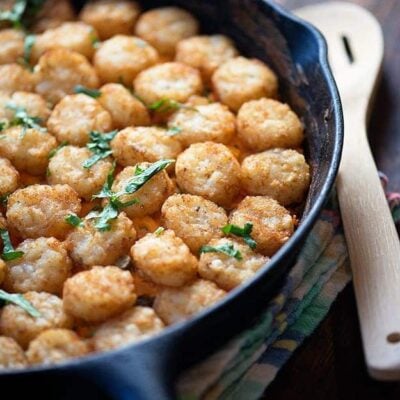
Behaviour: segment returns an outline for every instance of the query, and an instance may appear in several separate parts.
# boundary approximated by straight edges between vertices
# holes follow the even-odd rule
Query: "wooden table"
[[[270,400],[320,400],[350,400],[354,399],[373,400],[389,400],[400,399],[400,383],[378,383],[368,377],[364,365],[353,288],[349,285],[338,297],[328,316],[316,331],[293,356],[265,393],[264,398]],[[385,37],[386,52],[381,85],[378,91],[370,125],[370,141],[378,167],[390,178],[389,189],[400,191],[400,0],[353,0],[353,2],[364,6],[374,13],[382,24]],[[303,5],[321,2],[323,0],[277,0],[282,4],[293,9]]]

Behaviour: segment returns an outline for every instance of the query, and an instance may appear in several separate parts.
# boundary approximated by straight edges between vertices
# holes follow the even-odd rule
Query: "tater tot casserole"
[[[301,117],[281,99],[277,74],[261,60],[244,57],[230,38],[220,34],[203,35],[196,17],[185,10],[171,6],[142,11],[140,5],[128,0],[100,0],[87,2],[77,15],[69,0],[42,0],[30,9],[21,9],[20,4],[30,7],[28,1],[12,0],[0,3],[0,369],[23,368],[39,364],[53,364],[92,353],[111,350],[157,334],[170,325],[187,320],[219,301],[262,269],[295,232],[309,187],[311,171],[302,149],[305,133]]]

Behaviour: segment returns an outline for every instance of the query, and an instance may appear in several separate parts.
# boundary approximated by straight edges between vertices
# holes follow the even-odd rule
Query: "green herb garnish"
[[[6,193],[8,194],[5,194],[1,196],[0,197],[0,205],[5,206],[7,205],[8,200],[10,193]]]
[[[80,85],[76,85],[74,88],[74,93],[79,94],[84,94],[95,99],[99,98],[101,95],[101,91],[97,89],[90,88]]]
[[[224,244],[216,246],[211,246],[207,245],[200,248],[200,253],[209,253],[213,252],[222,253],[234,258],[238,260],[242,260],[243,259],[242,255],[240,251],[234,248],[234,246],[231,242],[230,244]]]
[[[156,236],[160,236],[165,230],[165,228],[163,227],[158,227],[154,232],[154,233]]]
[[[48,157],[50,159],[54,157],[61,149],[69,144],[69,142],[67,141],[62,141],[59,146],[54,149],[53,149],[49,152]]]
[[[36,40],[36,36],[32,34],[30,34],[25,37],[24,44],[24,54],[22,60],[23,65],[25,65],[28,69],[32,70],[32,67],[30,63],[31,56],[32,50]]]
[[[182,132],[182,128],[174,126],[169,128],[168,127],[167,134],[169,136],[174,136]]]
[[[65,217],[65,221],[69,224],[75,227],[82,227],[83,225],[83,220],[75,214],[70,214]]]
[[[100,42],[100,40],[93,29],[92,29],[90,33],[90,38],[92,46],[96,49],[99,48]]]
[[[86,218],[89,219],[96,219],[94,226],[101,231],[109,230],[111,227],[109,222],[116,218],[117,218],[119,211],[132,205],[139,203],[139,199],[134,199],[123,203],[120,199],[121,196],[135,193],[137,191],[156,174],[164,169],[174,162],[174,160],[159,160],[148,167],[144,169],[137,166],[134,174],[123,190],[116,193],[112,191],[112,186],[114,179],[113,173],[114,175],[115,164],[110,172],[102,189],[99,193],[93,196],[93,198],[109,199],[107,205],[100,211],[91,212]]]
[[[227,235],[231,234],[240,237],[242,237],[245,242],[251,249],[255,249],[257,245],[253,238],[252,240],[251,233],[253,228],[253,224],[251,223],[245,223],[244,227],[242,228],[238,226],[233,224],[229,224],[225,225],[222,229],[222,232]]]
[[[2,300],[6,302],[6,303],[10,303],[14,304],[18,306],[24,310],[31,316],[35,318],[37,318],[41,316],[41,314],[27,299],[26,300],[22,294],[12,294],[8,293],[3,290],[0,290],[0,300]]]
[[[30,116],[25,108],[21,106],[18,106],[11,102],[6,103],[6,108],[12,110],[14,113],[14,117],[10,122],[10,126],[17,126],[21,125],[23,128],[21,135],[22,139],[25,135],[27,129],[35,129],[42,132],[46,132],[47,129],[39,125],[42,121],[41,117],[34,116]]]
[[[0,11],[0,21],[4,22],[8,22],[11,23],[14,28],[21,28],[22,24],[22,18],[25,11],[27,7],[27,0],[16,0],[11,10],[4,10]]]
[[[0,21],[11,23],[14,28],[22,28],[26,29],[29,23],[33,22],[33,17],[38,13],[40,9],[44,4],[45,0],[16,0],[11,10],[4,10],[0,11]]]
[[[155,162],[145,169],[143,169],[137,166],[134,175],[125,188],[122,192],[117,193],[118,197],[125,194],[132,194],[138,190],[148,181],[155,175],[163,170],[173,163],[176,160],[170,160],[160,160]]]
[[[183,105],[180,103],[174,100],[166,98],[164,98],[150,104],[147,108],[153,111],[163,113],[171,111],[180,109]]]
[[[9,127],[9,125],[8,121],[0,121],[0,132],[1,132]]]
[[[23,256],[24,253],[21,251],[15,251],[10,239],[9,232],[5,229],[0,229],[0,236],[3,242],[3,253],[1,254],[1,258],[6,261],[11,261],[19,258]]]
[[[88,144],[87,143],[87,147],[93,154],[93,156],[86,160],[83,164],[83,168],[89,168],[91,167],[100,160],[105,158],[111,155],[112,151],[110,145],[111,140],[115,137],[118,132],[119,131],[115,130],[107,133],[103,133],[96,131],[91,131],[89,135],[90,135],[90,140]]]

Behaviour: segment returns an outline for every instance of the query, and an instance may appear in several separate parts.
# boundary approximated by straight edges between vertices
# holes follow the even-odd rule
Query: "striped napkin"
[[[347,250],[342,228],[336,193],[333,192],[329,201],[306,241],[295,265],[287,277],[282,290],[268,305],[266,310],[255,325],[232,340],[223,348],[200,364],[185,373],[178,382],[178,393],[181,400],[213,399],[240,400],[251,400],[260,398],[268,385],[274,380],[275,376],[292,354],[300,345],[316,328],[326,315],[339,292],[344,288],[351,278]],[[400,226],[400,194],[389,193],[387,197],[396,223]],[[382,175],[383,186],[387,183],[386,177]]]

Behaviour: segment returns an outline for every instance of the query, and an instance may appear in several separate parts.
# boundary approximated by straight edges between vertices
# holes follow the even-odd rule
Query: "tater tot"
[[[241,177],[240,165],[229,149],[225,145],[211,142],[205,142],[203,143],[197,143],[192,145],[178,156],[175,169],[178,186],[185,192],[201,196],[223,206],[229,206],[240,191],[240,175]]]
[[[164,7],[151,10],[144,13],[138,19],[135,29],[135,33],[150,43],[164,56],[170,57],[174,55],[176,45],[183,39],[196,35],[199,28],[198,23],[194,17],[185,10],[175,7]]]
[[[167,99],[183,103],[192,95],[201,94],[203,87],[199,71],[191,67],[181,63],[173,62],[167,62],[150,68],[140,73],[134,81],[134,88],[137,95],[149,106],[159,100]]]
[[[121,256],[128,253],[136,238],[136,232],[130,219],[122,212],[116,219],[110,222],[110,231],[100,231],[94,227],[93,220],[85,220],[83,226],[77,227],[67,236],[67,245],[70,251],[70,255],[74,262],[86,268],[96,265],[101,266],[112,265],[116,263]]]
[[[284,206],[299,203],[303,200],[310,183],[310,169],[303,155],[294,150],[288,149],[272,149],[264,152],[248,156],[242,161],[242,178],[243,186],[249,194],[256,195],[264,195],[272,197]]]
[[[131,250],[131,255],[136,267],[145,277],[158,284],[167,286],[180,287],[190,282],[196,278],[198,261],[191,253],[186,244],[171,230],[166,230],[160,233],[150,233],[136,242]]]
[[[133,31],[134,25],[140,13],[140,8],[138,4],[132,1],[122,0],[98,0],[100,1],[87,2],[80,13],[79,18],[86,23],[94,27],[98,32],[100,39],[105,40],[119,34],[124,35],[130,35]]]
[[[67,95],[56,105],[48,121],[47,126],[50,132],[55,135],[59,142],[65,141],[72,145],[83,146],[88,142],[90,131],[108,132],[113,128],[111,115],[102,107],[98,101],[84,94]]]
[[[113,266],[100,267],[96,266],[89,270],[77,273],[66,281],[64,285],[63,297],[64,307],[65,311],[76,318],[89,322],[101,322],[126,310],[132,306],[137,298],[134,289],[133,279],[129,271],[124,271],[117,267]]]
[[[158,54],[156,50],[146,42],[139,38],[131,36],[117,35],[102,43],[96,52],[93,59],[93,63],[100,79],[103,83],[112,82],[118,82],[130,86],[138,73],[150,67],[158,62]]]
[[[198,279],[193,283],[182,288],[164,288],[156,298],[154,305],[155,312],[160,316],[164,323],[168,325],[184,321],[220,300],[226,295],[225,291],[221,289],[213,282],[201,279]]]
[[[174,137],[169,135],[167,129],[151,126],[153,127],[129,127],[119,132],[111,142],[111,147],[113,151],[113,155],[118,163],[123,166],[131,166],[143,161],[154,162],[163,159],[175,159],[182,150],[180,142]]]
[[[168,125],[170,129],[177,129],[178,131],[174,138],[182,143],[183,146],[187,147],[193,143],[210,141],[227,144],[233,139],[236,130],[235,121],[235,116],[231,113],[227,107],[219,103],[211,103],[211,104],[195,106],[194,108],[182,108],[173,114],[169,120]]]
[[[28,92],[33,91],[34,86],[36,81],[34,75],[29,71],[21,66],[17,64],[6,64],[4,65],[0,65],[0,91],[8,93],[12,93],[18,91],[24,91]]]
[[[297,116],[288,105],[272,99],[261,98],[263,99],[250,101],[244,104],[238,112],[237,121],[238,136],[246,146],[254,151],[261,151],[276,147],[287,148],[295,148],[300,146],[304,137],[302,124]]]
[[[253,224],[251,236],[256,241],[257,245],[256,249],[261,253],[268,256],[272,256],[290,237],[294,231],[294,221],[290,213],[275,200],[269,197],[257,196],[248,196],[240,202],[238,206],[231,214],[229,218],[229,222],[242,227],[247,223]]]
[[[152,308],[137,306],[114,318],[101,324],[95,331],[92,342],[96,351],[104,351],[109,350],[132,343],[159,333],[164,328],[164,324],[156,314]]]
[[[104,183],[111,168],[113,163],[108,159],[100,160],[89,168],[84,168],[83,163],[90,158],[93,154],[88,148],[80,148],[72,146],[65,146],[58,151],[50,160],[48,167],[47,179],[50,184],[67,184],[73,188],[80,196],[89,201],[95,193],[99,192]]]
[[[53,237],[60,239],[64,238],[72,227],[64,219],[71,213],[78,214],[80,210],[80,200],[77,194],[72,188],[67,185],[34,185],[18,190],[11,194],[8,200],[7,214],[7,220],[10,226],[18,232],[21,237],[26,238]]]
[[[95,88],[99,86],[99,82],[96,71],[86,58],[80,54],[66,49],[59,48],[48,51],[40,57],[38,64],[35,69],[36,81],[35,91],[43,96],[50,103],[55,104],[68,94],[72,94],[76,85],[81,85],[90,88]],[[0,83],[0,91],[1,89],[1,81]]]
[[[28,363],[23,350],[20,346],[15,340],[10,337],[0,336],[0,370],[4,369],[13,368],[21,368],[26,367]]]
[[[238,111],[242,104],[248,101],[265,97],[276,97],[278,89],[278,81],[276,75],[269,67],[259,60],[255,59],[249,59],[242,57],[236,57],[222,64],[215,72],[212,77],[212,85],[215,93],[220,101],[225,104],[233,111]]]
[[[197,254],[201,246],[205,245],[213,238],[218,238],[222,236],[221,228],[227,224],[228,220],[225,210],[214,203],[199,196],[187,194],[176,194],[169,197],[162,206],[162,219],[163,225],[172,230],[186,243],[194,254]]]
[[[40,9],[31,28],[33,32],[40,33],[45,31],[49,29],[52,29],[60,25],[66,21],[71,21],[75,19],[75,15],[73,7],[69,0],[46,0]]]
[[[0,156],[9,159],[16,168],[20,171],[27,172],[32,175],[41,175],[45,173],[49,161],[48,156],[51,150],[57,147],[57,141],[52,135],[47,132],[43,132],[36,129],[25,129],[21,126],[16,126],[10,128],[3,132],[0,142]]]
[[[97,99],[100,103],[110,114],[112,118],[114,127],[117,129],[122,129],[131,126],[146,126],[150,124],[150,117],[147,109],[142,102],[133,96],[122,84],[110,83],[101,87],[101,96]]]
[[[233,289],[252,277],[268,260],[268,258],[256,253],[250,249],[248,245],[228,238],[212,239],[207,245],[214,246],[233,245],[235,250],[239,251],[243,258],[240,260],[220,252],[201,253],[199,265],[199,273],[202,278],[215,282],[221,288],[228,291]]]
[[[22,107],[26,110],[27,114],[31,116],[40,118],[41,122],[46,122],[49,116],[51,111],[47,103],[43,97],[38,94],[20,91],[13,93],[4,105],[4,109],[7,118],[11,120],[14,115],[14,111],[6,107],[8,102],[18,107]]]
[[[31,365],[36,364],[41,364],[46,365],[59,363],[72,358],[81,357],[89,353],[90,349],[89,344],[80,338],[74,331],[66,329],[48,329],[40,334],[33,340],[30,343],[26,355],[28,361]]]
[[[42,292],[46,292],[54,294],[61,294],[64,282],[68,277],[72,268],[72,264],[63,243],[53,238],[40,238],[33,240],[29,239],[24,241],[17,247],[16,251],[23,251],[22,257],[12,261],[7,261],[7,274],[3,284],[5,289],[10,292],[25,293],[31,291]]]
[[[23,295],[25,299],[29,301],[36,310],[40,313],[40,317],[31,317],[25,310],[14,304],[9,304],[4,307],[0,316],[0,334],[11,337],[25,349],[32,340],[42,332],[48,329],[55,328],[71,328],[73,323],[72,318],[65,313],[63,309],[63,301],[58,296],[43,292],[28,292]]]
[[[141,217],[152,214],[160,210],[163,203],[174,190],[174,185],[165,170],[163,170],[154,176],[148,181],[139,190],[132,194],[124,195],[120,197],[120,201],[127,202],[137,198],[138,203],[125,208],[123,209],[130,218]],[[113,185],[112,190],[116,192],[122,191],[135,174],[136,166],[131,166],[123,169],[117,176]],[[137,165],[144,170],[146,168],[151,164],[147,163],[141,163]]]
[[[0,156],[0,197],[4,196],[13,192],[18,188],[19,182],[19,174],[17,170],[13,166],[8,159],[2,158]]]
[[[221,65],[228,60],[237,56],[238,52],[233,43],[228,37],[221,35],[214,35],[208,36],[204,35],[202,36],[195,36],[180,41],[176,47],[176,61],[184,63],[200,70],[204,82],[210,82],[212,74]]]
[[[52,49],[63,48],[79,53],[89,59],[93,56],[95,50],[92,42],[94,37],[97,37],[97,33],[93,27],[82,22],[66,22],[53,29],[48,29],[43,33],[36,36],[32,50],[31,57],[34,63],[47,51]]]
[[[21,57],[22,59],[24,52],[24,34],[22,30],[12,29],[4,29],[0,31],[0,65],[9,64],[18,62]]]

